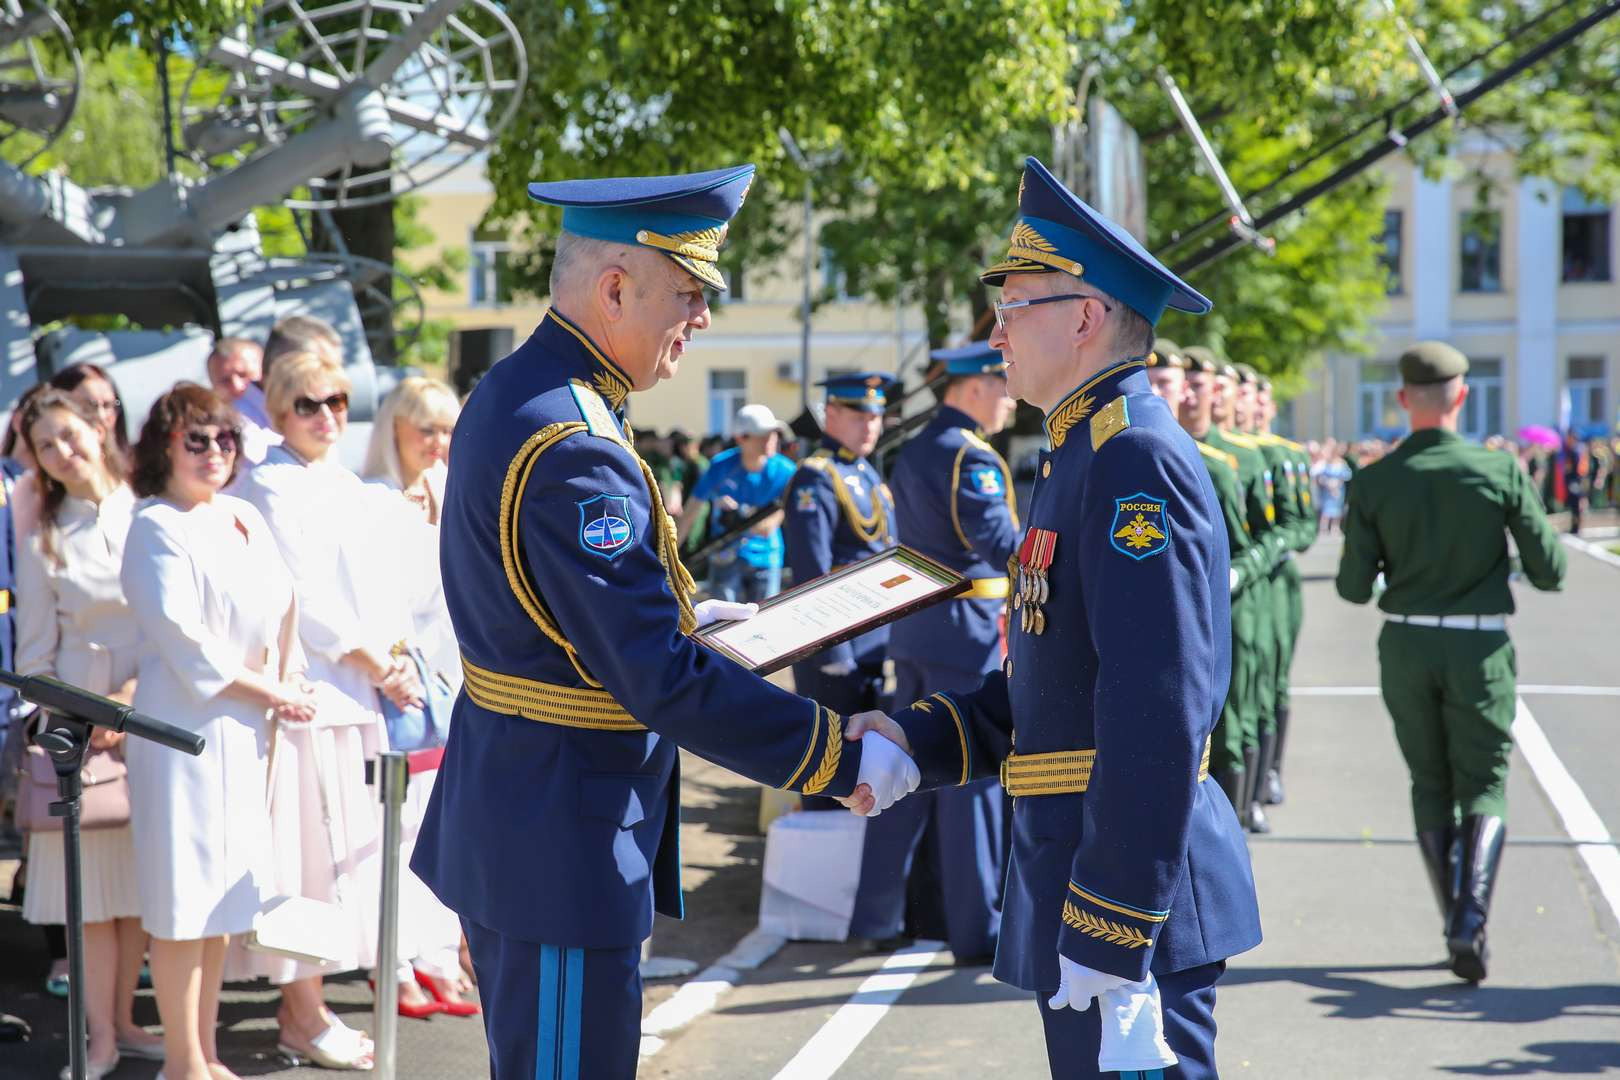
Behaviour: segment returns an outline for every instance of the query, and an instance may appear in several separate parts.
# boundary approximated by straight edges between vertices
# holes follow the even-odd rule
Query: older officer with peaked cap
[[[898,454],[891,480],[900,534],[908,545],[971,579],[970,592],[893,624],[888,651],[895,667],[896,700],[910,702],[933,690],[972,690],[1003,661],[1002,622],[1009,594],[1008,564],[1016,548],[1018,522],[1010,470],[988,440],[1003,429],[1017,407],[1007,393],[1005,363],[998,351],[984,342],[933,352],[947,379],[939,411]],[[862,936],[884,939],[901,931],[909,899],[913,932],[946,940],[959,963],[993,956],[1001,920],[1001,899],[1009,841],[1010,804],[997,782],[988,778],[961,787],[920,794],[900,802],[866,827],[861,887],[866,909],[881,921]]]
[[[689,640],[707,613],[692,606],[693,583],[678,560],[675,532],[649,467],[637,456],[623,412],[627,397],[673,375],[695,332],[710,325],[705,287],[724,287],[715,264],[728,223],[742,202],[755,170],[743,167],[683,176],[532,184],[532,198],[564,207],[551,284],[553,306],[527,341],[485,375],[461,414],[441,523],[445,592],[466,669],[445,758],[411,866],[462,919],[479,981],[494,1078],[624,1080],[636,1074],[640,1016],[639,943],[648,936],[654,911],[680,917],[678,744],[762,783],[803,792],[844,795],[866,782],[885,803],[904,791],[910,762],[886,740],[849,741],[838,713],[779,689]]]
[[[1379,572],[1388,583],[1377,604],[1387,616],[1379,641],[1382,694],[1411,775],[1411,798],[1418,843],[1442,916],[1452,972],[1476,983],[1487,975],[1486,921],[1505,836],[1506,782],[1513,741],[1516,659],[1504,618],[1514,611],[1506,533],[1515,540],[1526,578],[1537,590],[1559,590],[1566,571],[1565,553],[1548,523],[1534,486],[1512,457],[1463,440],[1456,431],[1466,394],[1467,358],[1449,344],[1421,342],[1400,356],[1401,400],[1414,430],[1394,451],[1358,472],[1344,522],[1344,547],[1336,581],[1340,596],[1353,603],[1368,603]]]
[[[1226,692],[1230,662],[1228,538],[1201,454],[1165,404],[1151,393],[1144,369],[1155,323],[1166,307],[1202,314],[1212,305],[1159,263],[1128,234],[1074,197],[1034,158],[1028,160],[1008,256],[981,276],[1004,291],[991,341],[1007,360],[1010,393],[1043,409],[1050,449],[1043,453],[1016,562],[1008,660],[975,691],[934,693],[896,714],[929,786],[952,785],[998,773],[1015,800],[1014,840],[995,975],[1047,1001],[1042,1011],[1051,1074],[1064,1079],[1163,1067],[1165,1077],[1215,1077],[1215,988],[1228,958],[1260,942],[1258,913],[1245,839],[1228,799],[1207,778],[1208,743]],[[1162,1004],[1164,1039],[1140,1047],[1113,1011],[1091,1008],[1102,994],[1121,1002]],[[882,718],[862,717],[858,725],[896,726]]]

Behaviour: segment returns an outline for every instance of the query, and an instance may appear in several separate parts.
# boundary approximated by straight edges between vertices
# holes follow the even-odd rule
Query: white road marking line
[[[762,933],[757,927],[736,944],[730,952],[680,987],[673,996],[655,1008],[642,1020],[640,1056],[647,1057],[656,1053],[666,1043],[663,1037],[673,1033],[714,1008],[722,996],[735,987],[743,971],[755,969],[776,953],[786,942],[780,935]]]
[[[1534,696],[1567,696],[1620,697],[1620,686],[1561,685],[1557,684],[1523,684],[1516,687],[1519,694]],[[1380,689],[1375,686],[1292,686],[1291,691],[1292,696],[1317,697],[1347,696],[1352,697],[1380,696]]]
[[[829,1080],[876,1026],[893,1004],[945,947],[942,942],[922,940],[897,951],[885,960],[881,968],[863,981],[854,994],[816,1033],[776,1075],[774,1080]]]
[[[1620,921],[1620,850],[1612,845],[1610,834],[1597,813],[1555,752],[1550,742],[1521,697],[1517,701],[1516,714],[1512,730],[1518,748],[1530,765],[1533,774],[1549,799],[1569,836],[1579,842],[1576,850],[1595,879],[1615,919]]]
[[[1560,539],[1567,545],[1599,561],[1615,567],[1620,567],[1620,555],[1616,555],[1605,547],[1566,533],[1561,535]]]

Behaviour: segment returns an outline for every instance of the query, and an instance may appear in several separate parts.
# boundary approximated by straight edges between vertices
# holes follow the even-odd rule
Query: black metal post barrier
[[[33,741],[50,755],[57,778],[59,801],[50,804],[50,813],[63,819],[69,975],[69,1062],[71,1080],[85,1080],[88,1057],[88,1036],[84,1000],[84,931],[81,869],[82,857],[80,822],[83,759],[94,726],[124,732],[194,756],[200,754],[205,744],[203,737],[140,713],[130,707],[47,676],[22,676],[0,668],[0,683],[14,688],[20,696],[45,710],[42,730]]]

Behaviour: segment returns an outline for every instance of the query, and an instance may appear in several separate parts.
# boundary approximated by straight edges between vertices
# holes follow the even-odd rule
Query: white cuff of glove
[[[1179,1062],[1166,1041],[1160,992],[1151,971],[1142,981],[1128,983],[1100,995],[1101,1029],[1098,1069],[1100,1073],[1145,1072],[1167,1068]]]
[[[1071,1008],[1080,1012],[1088,1011],[1094,999],[1107,992],[1126,986],[1130,982],[1126,978],[1089,968],[1059,954],[1060,985],[1058,991],[1048,1002],[1048,1007],[1054,1009]]]
[[[1238,587],[1240,579],[1239,571],[1235,568],[1229,568],[1229,592],[1235,592]]]
[[[840,677],[852,674],[855,670],[855,665],[853,661],[846,660],[832,662],[822,665],[820,669],[821,673],[833,677]]]
[[[699,629],[720,621],[739,621],[749,619],[759,611],[758,605],[753,603],[738,603],[715,599],[701,601],[693,609]]]
[[[896,744],[875,731],[867,731],[861,736],[862,756],[856,783],[868,785],[874,797],[874,806],[866,816],[874,817],[917,788],[920,783],[920,773],[913,759]]]

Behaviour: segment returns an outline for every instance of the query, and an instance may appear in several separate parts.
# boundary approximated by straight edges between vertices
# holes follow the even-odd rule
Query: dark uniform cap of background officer
[[[1219,368],[1219,361],[1211,350],[1203,346],[1189,346],[1182,350],[1182,355],[1188,370],[1216,374]]]
[[[1163,367],[1186,368],[1187,364],[1179,345],[1167,338],[1160,337],[1155,340],[1153,348],[1147,359],[1147,366],[1152,367]]]
[[[1466,356],[1454,347],[1446,343],[1437,341],[1425,341],[1414,345],[1400,356],[1399,369],[1404,384],[1421,385],[1444,382],[1467,373],[1469,365]]]

